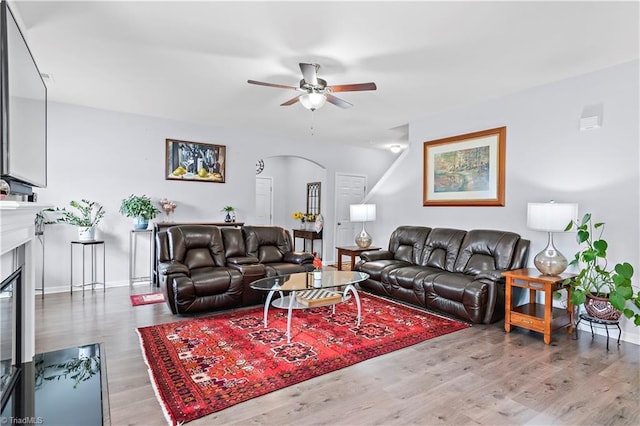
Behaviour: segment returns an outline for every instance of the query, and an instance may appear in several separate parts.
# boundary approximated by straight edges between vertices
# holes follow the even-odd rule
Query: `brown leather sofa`
[[[291,236],[286,229],[275,226],[246,226],[241,229],[206,225],[181,225],[170,228],[156,235],[156,251],[158,255],[159,283],[163,291],[167,303],[174,314],[189,314],[258,304],[263,301],[263,294],[250,288],[251,282],[266,276],[282,275],[313,270],[313,254],[294,252]]]
[[[499,320],[504,314],[504,282],[503,271],[526,267],[530,242],[511,232],[492,230],[464,230],[415,226],[400,226],[392,233],[387,250],[365,252],[360,255],[361,261],[355,266],[355,270],[367,273],[371,277],[359,284],[365,290],[405,302],[444,313],[472,323],[490,323]]]

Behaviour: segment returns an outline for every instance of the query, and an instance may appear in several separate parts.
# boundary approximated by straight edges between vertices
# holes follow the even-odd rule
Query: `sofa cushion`
[[[483,323],[488,297],[488,285],[476,280],[470,275],[458,273],[443,272],[439,274],[434,274],[425,278],[423,282],[425,297],[425,306],[429,308],[450,314],[462,319],[475,323]]]
[[[292,246],[290,234],[286,229],[276,226],[245,226],[243,229],[245,239],[246,255],[256,257],[262,262],[281,261],[283,256],[287,253],[292,251]],[[264,247],[271,247],[268,249],[259,250]]]
[[[242,300],[242,277],[227,275],[226,281],[221,275],[214,279],[214,286],[218,291],[226,286],[226,291],[215,292],[205,288],[202,282],[196,286],[190,277],[180,276],[173,277],[168,285],[172,286],[171,298],[167,299],[167,303],[171,308],[172,312],[182,314],[189,314],[238,306]],[[202,291],[207,294],[198,294],[198,291]]]
[[[391,259],[386,259],[382,260],[378,260],[364,263],[360,263],[356,265],[355,270],[362,272],[367,273],[371,279],[378,281],[382,281],[383,273],[386,270],[390,270],[403,267],[411,266],[413,264],[411,262],[399,260]]]
[[[441,228],[433,228],[426,239],[421,259],[419,264],[453,272],[458,255],[463,241],[466,234],[464,230]]]
[[[403,261],[408,263],[419,264],[425,242],[432,228],[416,226],[400,226],[390,235],[389,250],[393,254],[394,259]]]
[[[276,246],[265,245],[267,246],[262,246],[258,247],[257,256],[260,263],[271,263],[282,262],[283,258],[283,255]]]
[[[519,239],[519,235],[514,233],[494,230],[472,230],[467,232],[462,244],[459,255],[456,261],[455,268],[456,272],[475,275],[487,270],[506,270],[510,267],[512,258]]]
[[[403,301],[421,306],[425,306],[425,299],[423,281],[424,277],[434,274],[440,273],[442,269],[428,267],[417,265],[412,265],[389,269],[386,269],[383,274],[383,284],[386,289],[388,294],[393,297]]]
[[[166,230],[169,249],[169,255],[170,259],[183,263],[190,269],[208,266],[225,266],[226,262],[224,251],[224,246],[221,232],[219,228],[214,226],[200,225],[183,225],[169,228]]]
[[[246,257],[246,250],[244,238],[241,228],[229,227],[225,227],[220,229],[222,234],[225,250],[225,256],[227,259],[233,257]]]
[[[242,275],[239,271],[227,268],[215,267],[205,267],[191,270],[190,277],[197,297],[228,292],[230,288],[234,286],[238,288],[238,294],[242,293],[240,287]]]

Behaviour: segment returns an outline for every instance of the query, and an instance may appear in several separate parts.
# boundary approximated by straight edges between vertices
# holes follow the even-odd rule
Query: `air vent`
[[[54,79],[52,74],[46,73],[42,72],[44,73],[40,73],[40,74],[42,78],[45,82],[47,84],[52,84],[54,83]]]

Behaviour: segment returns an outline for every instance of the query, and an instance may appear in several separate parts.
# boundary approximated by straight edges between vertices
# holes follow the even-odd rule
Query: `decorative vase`
[[[134,223],[133,225],[135,230],[142,230],[147,229],[149,221],[146,219],[141,217],[138,217],[134,218]]]
[[[77,228],[78,232],[78,240],[81,241],[94,241],[95,239],[95,227],[80,227],[80,226]]]
[[[164,216],[164,222],[171,222],[171,212],[169,212],[165,211]]]
[[[227,212],[227,213],[225,217],[224,222],[228,223],[232,222],[232,218],[231,217],[230,212]]]
[[[609,301],[608,297],[601,297],[591,293],[586,293],[586,300],[584,303],[585,308],[589,316],[598,319],[612,321],[616,321],[621,317],[621,312],[614,308]]]
[[[316,270],[314,270],[313,273],[314,282],[313,284],[314,288],[320,288],[322,284],[321,283],[322,275],[322,271]]]

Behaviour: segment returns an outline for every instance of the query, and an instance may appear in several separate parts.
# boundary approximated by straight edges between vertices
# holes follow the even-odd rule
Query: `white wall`
[[[318,148],[312,137],[302,141],[288,141],[273,136],[128,114],[57,103],[51,103],[49,107],[48,138],[48,188],[37,190],[40,202],[60,207],[66,206],[70,200],[85,198],[101,203],[108,213],[98,228],[98,237],[106,241],[107,285],[118,285],[128,282],[128,242],[131,220],[118,213],[121,200],[131,194],[144,194],[151,197],[154,202],[165,196],[178,204],[173,221],[222,221],[225,214],[220,211],[223,206],[231,205],[237,208],[237,220],[252,223],[255,212],[255,164],[258,159],[283,155],[308,158],[324,167],[327,177],[323,184],[323,209],[327,223],[333,222],[333,207],[329,209],[324,200],[334,200],[334,176],[336,171],[349,171],[368,175],[371,181],[376,182],[396,157],[387,151],[340,146],[340,155],[336,155],[336,147]],[[165,138],[227,145],[226,183],[179,182],[165,180]],[[69,281],[70,241],[76,238],[75,228],[67,225],[49,225],[46,229],[46,288],[67,288]],[[295,195],[295,209],[305,210],[306,178],[301,194]],[[333,235],[329,231],[325,236],[324,247],[333,247]],[[292,212],[287,209],[280,217],[287,217],[287,222],[277,224],[289,226],[288,218]],[[349,158],[361,158],[363,161],[353,162]],[[145,246],[141,244],[140,250],[144,254]],[[331,249],[327,254],[335,255]],[[145,263],[141,260],[143,270]]]
[[[447,111],[410,123],[410,154],[401,157],[392,174],[384,178],[368,201],[377,204],[378,221],[367,226],[377,244],[387,245],[389,235],[397,225],[411,224],[468,229],[475,228],[489,228],[513,231],[531,240],[530,265],[534,255],[546,246],[546,234],[528,230],[526,226],[527,202],[579,202],[580,215],[590,211],[597,220],[607,223],[604,235],[610,244],[609,257],[613,262],[630,261],[636,269],[635,283],[637,291],[640,274],[639,147],[639,64],[635,61],[575,78],[565,80],[457,110]],[[506,166],[506,207],[422,207],[423,142],[507,125]],[[584,106],[603,104],[603,128],[580,132],[579,123]],[[555,234],[556,247],[570,259],[577,248],[573,234]],[[624,322],[623,339],[638,342],[638,328]]]

